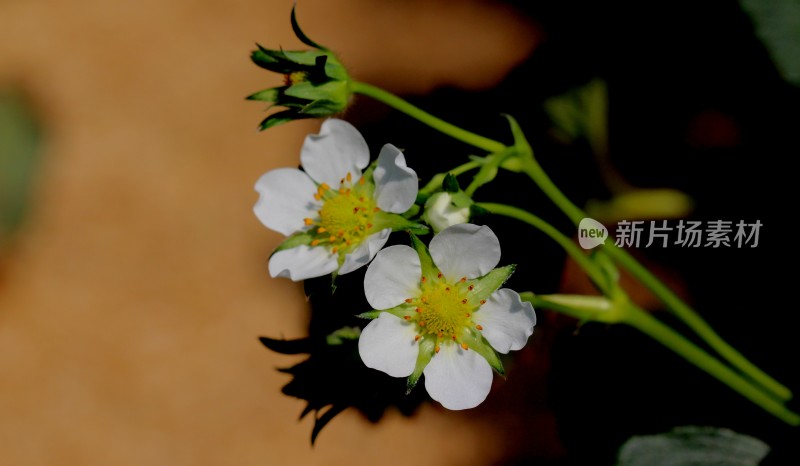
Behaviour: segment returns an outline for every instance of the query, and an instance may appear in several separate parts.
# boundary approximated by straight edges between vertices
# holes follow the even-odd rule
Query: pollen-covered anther
[[[320,227],[317,229],[317,233],[320,234],[321,234],[327,231],[326,228],[322,227]]]
[[[440,271],[437,275],[437,278],[441,279],[443,276],[443,275]]]
[[[421,278],[421,282],[424,283],[427,281],[427,277],[423,276]],[[425,298],[423,296],[423,302],[426,302]]]
[[[406,299],[404,301],[409,304],[413,302],[414,301],[410,298]]]
[[[415,334],[414,341],[418,341],[422,338],[421,337],[418,333],[416,336]]]
[[[480,325],[476,325],[476,327],[475,328],[480,331],[484,330],[482,329],[484,328]]]
[[[316,239],[315,239],[311,241],[311,246],[314,247],[318,246],[320,244],[320,240]]]
[[[439,345],[435,345],[434,350],[434,352],[438,354],[440,351],[440,347]]]
[[[466,277],[462,277],[459,281],[462,283],[466,282],[467,278]]]
[[[444,337],[443,336],[443,331],[442,333],[441,331],[437,333],[437,337],[440,338]]]
[[[485,301],[487,300],[483,299],[481,300],[480,301],[480,305],[483,305],[487,302]]]
[[[418,325],[421,327],[424,327],[426,324],[426,322],[424,321],[419,321]]]
[[[304,224],[307,226],[309,226],[313,225],[314,221],[313,219],[309,218],[305,218],[304,220]]]
[[[415,312],[420,313],[422,312],[422,309],[418,307],[415,310]]]
[[[467,304],[468,300],[465,298],[466,299],[462,299],[461,303],[463,304]]]
[[[468,350],[469,347],[468,346],[466,343],[461,343],[461,345],[460,345],[463,350]]]
[[[404,320],[408,321],[412,318],[411,317],[407,315],[403,317]]]
[[[469,285],[468,287],[468,291],[472,291],[474,289],[474,285]]]
[[[453,341],[457,341],[457,337],[456,335],[452,335],[451,337]]]
[[[331,252],[335,254],[337,253],[339,248],[337,247],[333,247],[331,250]]]
[[[352,181],[352,174],[351,172],[347,172],[346,177],[345,177],[348,183]]]

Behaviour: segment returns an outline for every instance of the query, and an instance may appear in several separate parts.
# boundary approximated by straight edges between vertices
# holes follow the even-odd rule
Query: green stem
[[[788,400],[792,398],[792,394],[789,389],[772,378],[752,363],[733,347],[722,339],[699,315],[678,297],[656,277],[624,250],[618,247],[610,241],[604,250],[664,302],[669,309],[680,318],[712,348],[731,364],[771,393],[780,400]]]
[[[353,92],[371,97],[422,122],[435,129],[456,139],[490,153],[499,152],[507,148],[504,144],[457,127],[424,111],[393,94],[371,85],[354,80],[350,87]]]
[[[494,203],[476,203],[477,206],[493,214],[509,217],[526,223],[536,228],[548,236],[560,245],[567,253],[589,276],[601,290],[607,291],[606,280],[602,272],[597,266],[581,249],[576,246],[572,240],[564,235],[550,224],[538,217],[522,209],[502,204]]]
[[[573,223],[577,226],[586,215],[583,211],[570,201],[558,188],[547,175],[543,170],[533,156],[523,158],[522,165],[522,171],[528,175],[539,187],[567,216]]]
[[[583,321],[593,321],[607,323],[624,323],[637,329],[660,343],[710,375],[716,378],[761,408],[792,426],[800,425],[800,416],[787,408],[779,401],[765,393],[762,388],[743,376],[640,308],[626,301],[614,304],[601,297],[591,296],[559,295],[536,295],[530,292],[524,292],[519,294],[523,301],[529,302],[536,308],[545,308],[574,317]]]
[[[698,347],[669,327],[634,305],[628,305],[628,312],[624,322],[636,328],[681,356],[688,361],[719,380],[765,410],[792,426],[800,425],[800,416],[787,408],[779,401],[765,393],[760,386],[755,385],[732,369]]]
[[[722,339],[698,313],[685,303],[647,269],[625,251],[615,246],[612,241],[607,241],[605,249],[607,253],[633,275],[641,283],[658,297],[668,308],[722,357],[780,400],[792,399],[791,391],[753,364],[734,348]],[[572,203],[557,187],[544,172],[534,157],[525,157],[523,161],[523,170],[562,211],[577,225],[587,216],[583,211]]]

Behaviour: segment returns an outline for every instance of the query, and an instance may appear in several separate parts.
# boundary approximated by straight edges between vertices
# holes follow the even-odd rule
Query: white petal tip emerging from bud
[[[444,229],[453,225],[465,223],[469,221],[470,211],[469,207],[456,207],[453,201],[453,197],[450,193],[444,192],[440,192],[433,195],[426,201],[425,206],[424,218],[434,230],[437,233]]]

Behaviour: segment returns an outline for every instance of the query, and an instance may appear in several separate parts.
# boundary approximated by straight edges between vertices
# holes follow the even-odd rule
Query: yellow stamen
[[[466,343],[462,343],[461,346],[462,349],[467,350],[468,350],[468,345]]]

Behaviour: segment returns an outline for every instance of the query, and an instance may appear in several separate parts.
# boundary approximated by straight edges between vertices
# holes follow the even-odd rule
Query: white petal
[[[442,404],[445,408],[453,410],[469,409],[479,405],[486,397],[490,390],[493,376],[491,367],[485,359],[472,350],[464,350],[456,344],[449,344],[441,347],[439,352],[431,360],[424,370],[426,390],[432,398]]]
[[[335,255],[331,254],[328,250],[322,247],[310,247],[306,245],[302,245],[297,247],[279,251],[273,254],[269,261],[269,269],[271,277],[283,277],[288,278],[294,281],[298,281],[329,274],[335,271],[338,267],[338,263]]]
[[[458,224],[445,229],[431,240],[429,249],[434,262],[449,280],[457,280],[462,277],[475,278],[482,276],[491,271],[498,263],[501,255],[499,241],[491,229],[486,226],[479,226],[472,224]]]
[[[414,338],[416,334],[413,325],[391,314],[384,312],[377,318],[373,320],[365,327],[360,336],[358,344],[359,353],[366,366],[384,372],[393,377],[405,377],[411,375],[415,367],[419,351],[419,347]]]
[[[495,350],[501,353],[507,353],[511,350],[520,350],[526,343],[528,338],[532,335],[536,321],[536,316],[532,306],[529,302],[522,302],[519,295],[513,290],[502,288],[493,293],[484,305],[473,316],[473,321],[483,327],[482,333]]]
[[[419,257],[415,250],[407,246],[401,245],[395,245],[380,251],[367,270],[364,280],[364,289],[367,300],[372,307],[379,310],[388,309],[401,304],[405,299],[415,297],[419,292],[419,283],[421,275],[421,266]]]
[[[319,183],[326,183],[335,189],[341,185],[340,181],[348,172],[352,174],[354,182],[361,177],[361,170],[369,164],[369,150],[366,142],[362,136],[350,123],[336,119],[328,119],[323,123],[319,135],[307,135],[301,151],[301,163],[304,169],[312,179]]]
[[[316,191],[316,187],[312,180],[306,174],[299,170],[290,168],[280,168],[266,173],[260,177],[255,186],[260,195],[254,207],[254,211],[259,220],[267,227],[288,236],[305,228],[304,218],[316,217],[320,204],[314,200],[313,195]]]
[[[383,211],[395,213],[402,213],[406,211],[412,206],[416,199],[418,188],[418,180],[416,172],[412,169],[407,167],[404,156],[401,151],[391,144],[385,144],[380,153],[377,165],[373,173],[376,186],[375,196],[377,201],[377,206]]]
[[[354,250],[345,256],[345,260],[339,270],[339,274],[345,274],[353,271],[369,263],[381,249],[387,241],[392,229],[387,228],[380,231],[369,236]]]

